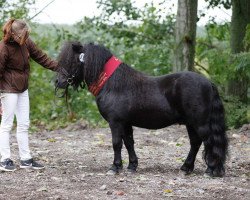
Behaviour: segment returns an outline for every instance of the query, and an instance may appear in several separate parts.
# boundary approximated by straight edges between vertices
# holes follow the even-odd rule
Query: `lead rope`
[[[65,98],[67,109],[69,114],[72,115],[72,110],[69,103],[68,98],[69,100],[68,96],[69,98],[68,88],[68,86],[65,91]]]
[[[68,86],[67,86],[62,95],[58,96],[60,95],[57,95],[58,88],[55,88],[55,93],[54,102],[57,107],[63,108],[65,106],[61,106],[57,103],[56,98],[61,98],[65,97],[65,101],[67,109],[68,112],[71,117],[72,113],[72,109],[71,109],[69,101],[68,102],[69,97]]]

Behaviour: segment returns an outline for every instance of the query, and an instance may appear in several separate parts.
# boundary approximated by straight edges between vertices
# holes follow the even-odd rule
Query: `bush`
[[[226,124],[229,129],[234,128],[238,128],[242,126],[242,125],[250,122],[249,120],[249,116],[247,114],[247,104],[243,103],[240,100],[235,97],[229,96],[225,96],[223,99],[225,108]]]

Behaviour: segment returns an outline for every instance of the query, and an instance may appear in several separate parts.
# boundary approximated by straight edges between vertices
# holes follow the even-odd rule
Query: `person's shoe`
[[[32,159],[25,160],[21,160],[20,168],[24,169],[26,168],[37,169],[40,170],[38,169],[42,169],[46,168],[42,165],[38,163],[31,158]]]
[[[16,169],[16,168],[12,160],[8,158],[9,159],[6,159],[2,162],[0,162],[0,170],[5,171],[12,172],[10,171],[15,171]]]

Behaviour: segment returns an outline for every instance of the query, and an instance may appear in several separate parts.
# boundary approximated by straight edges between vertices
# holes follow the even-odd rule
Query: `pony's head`
[[[56,88],[62,88],[64,89],[71,85],[76,89],[78,88],[82,81],[84,81],[84,52],[83,45],[79,42],[68,42],[63,45],[63,46],[59,55],[58,58],[59,69],[56,81]]]
[[[100,45],[98,45],[91,43],[83,45],[79,42],[66,42],[63,46],[58,58],[59,64],[59,69],[56,82],[56,88],[60,88],[65,89],[70,85],[76,90],[82,83],[89,85],[93,83],[98,79],[100,74],[103,70],[105,64],[109,59],[112,55],[110,51],[104,47]]]

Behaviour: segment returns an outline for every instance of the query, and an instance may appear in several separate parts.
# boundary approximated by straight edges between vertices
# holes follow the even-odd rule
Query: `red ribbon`
[[[117,58],[114,56],[112,56],[107,62],[104,67],[104,71],[100,74],[99,79],[94,83],[89,86],[89,91],[95,96],[97,96],[100,91],[106,82],[111,76],[118,67],[122,62]]]

